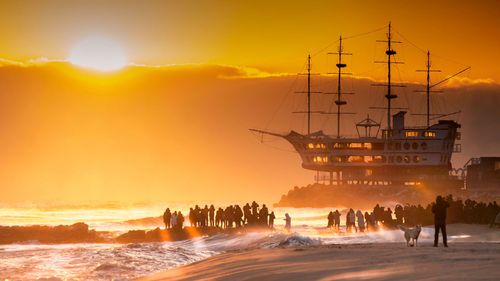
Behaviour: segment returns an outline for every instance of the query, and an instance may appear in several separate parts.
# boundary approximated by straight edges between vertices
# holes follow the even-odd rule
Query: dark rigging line
[[[373,30],[345,37],[343,37],[343,40],[351,39],[367,35],[374,33],[387,28],[387,27],[385,24],[384,26]],[[321,53],[332,46],[334,44],[340,41],[337,38],[336,40],[328,44],[324,47],[321,49],[317,51],[310,55],[313,57]]]

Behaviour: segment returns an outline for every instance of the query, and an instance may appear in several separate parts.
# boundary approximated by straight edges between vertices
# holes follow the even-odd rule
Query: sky
[[[433,55],[433,67],[441,69],[433,78],[435,82],[470,65],[472,69],[443,85],[446,94],[439,94],[433,102],[434,109],[448,112],[461,109],[460,121],[463,125],[463,153],[453,160],[458,167],[474,155],[500,155],[498,131],[494,123],[481,119],[498,120],[497,108],[500,103],[500,73],[493,62],[500,61],[499,46],[500,7],[497,1],[361,1],[250,1],[1,1],[0,6],[0,169],[1,203],[32,201],[116,201],[249,200],[258,199],[275,202],[294,185],[302,186],[312,182],[314,173],[301,169],[299,158],[287,143],[277,140],[261,143],[261,139],[249,132],[247,128],[262,128],[284,132],[291,129],[304,131],[304,119],[289,113],[304,106],[304,99],[291,92],[305,88],[304,80],[294,74],[304,71],[304,61],[309,52],[313,57],[313,70],[324,74],[313,79],[313,86],[322,90],[335,87],[335,80],[328,75],[335,61],[327,52],[334,52],[340,35],[352,38],[344,40],[345,50],[354,54],[346,59],[352,76],[346,80],[346,87],[358,92],[349,101],[349,109],[358,113],[344,120],[343,126],[350,135],[354,133],[352,124],[365,116],[366,107],[383,102],[383,90],[369,87],[373,80],[384,79],[385,68],[372,62],[384,59],[384,46],[374,41],[384,38],[388,22],[392,21],[395,32],[397,59],[406,63],[396,68],[395,80],[417,83],[400,93],[399,104],[416,106],[416,112],[423,110],[421,94],[413,103],[411,94],[424,80],[421,73],[414,71],[425,66],[425,51],[429,48]],[[111,39],[121,47],[130,66],[114,72],[98,72],[73,65],[66,60],[79,43],[89,36],[99,36]],[[330,119],[314,119],[313,128],[334,131]],[[312,105],[319,108],[330,102],[316,98]]]

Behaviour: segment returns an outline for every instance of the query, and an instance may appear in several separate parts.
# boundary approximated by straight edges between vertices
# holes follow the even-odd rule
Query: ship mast
[[[311,94],[317,93],[321,93],[322,92],[315,91],[311,91],[311,75],[319,75],[316,73],[311,73],[311,55],[309,54],[307,58],[307,72],[305,73],[300,73],[297,75],[307,75],[307,91],[299,92],[294,92],[297,93],[303,93],[307,94],[307,111],[295,111],[291,113],[306,113],[307,115],[307,135],[310,135],[311,131],[311,114],[314,113],[321,114],[324,112],[320,111],[311,111]]]
[[[391,93],[392,87],[404,87],[404,85],[397,85],[391,84],[391,64],[401,64],[402,62],[391,61],[391,56],[393,56],[397,53],[392,48],[391,44],[396,43],[402,43],[399,41],[395,41],[392,39],[391,26],[391,22],[389,22],[387,36],[387,40],[377,40],[377,42],[382,42],[387,43],[387,48],[385,53],[387,56],[387,61],[376,61],[376,63],[383,63],[387,64],[387,84],[375,84],[375,86],[383,86],[387,87],[387,94],[384,96],[387,100],[387,130],[390,131],[391,129],[391,100],[397,98],[397,95]]]
[[[341,84],[342,80],[341,78],[342,74],[347,75],[352,73],[341,72],[344,67],[348,66],[342,62],[342,55],[353,55],[350,53],[346,53],[343,51],[342,38],[340,35],[339,40],[338,52],[332,53],[328,53],[328,55],[338,55],[338,60],[336,66],[338,69],[337,73],[330,73],[328,74],[334,74],[338,75],[337,92],[329,93],[323,93],[326,94],[335,94],[337,97],[335,103],[337,106],[337,112],[324,112],[323,114],[337,114],[337,138],[341,138],[341,116],[345,114],[355,114],[353,113],[342,112],[341,109],[342,106],[347,104],[347,102],[342,100],[341,97],[344,94],[354,94],[350,93],[342,92]]]
[[[431,114],[430,111],[430,93],[433,92],[442,92],[440,91],[431,91],[430,77],[430,73],[433,72],[440,72],[440,70],[435,70],[431,69],[430,51],[428,49],[427,54],[427,58],[426,69],[424,70],[417,70],[417,72],[426,72],[427,76],[427,81],[426,88],[425,93],[426,91],[426,107],[427,127],[430,127]],[[422,91],[416,91],[419,92],[424,92]]]
[[[344,53],[343,51],[342,40],[342,36],[340,36],[339,39],[339,43],[338,52],[333,54],[338,54],[338,64],[337,62],[336,66],[338,69],[338,78],[337,97],[337,101],[336,99],[335,103],[337,106],[337,138],[340,138],[341,114],[341,108],[342,106],[347,104],[347,102],[342,100],[341,99],[341,82],[342,68],[346,68],[344,67],[348,66],[344,63],[342,63],[342,55],[352,55],[349,53]]]
[[[310,99],[311,93],[311,85],[310,81],[311,73],[311,58],[310,54],[308,54],[307,71],[307,130],[308,136],[310,133],[311,113],[311,108],[310,104],[311,98]]]
[[[392,36],[391,33],[391,23],[389,23],[387,37],[387,41],[388,47],[386,51],[387,57],[388,76],[387,77],[387,95],[385,96],[387,100],[387,118],[388,126],[387,126],[390,131],[391,127],[391,100],[397,98],[397,95],[391,94],[391,55],[395,55],[396,53],[391,47]]]

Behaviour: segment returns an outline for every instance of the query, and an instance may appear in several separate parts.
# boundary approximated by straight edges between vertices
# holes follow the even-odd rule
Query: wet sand
[[[430,242],[421,242],[418,247],[406,247],[405,242],[397,243],[381,243],[313,246],[267,249],[255,249],[227,252],[202,261],[147,277],[139,280],[283,280],[320,280],[324,281],[331,280],[500,280],[500,230],[471,227],[469,232],[475,232],[487,242],[471,242],[468,238],[461,242],[451,242],[448,249],[441,246],[435,249]],[[483,233],[477,233],[480,229]]]

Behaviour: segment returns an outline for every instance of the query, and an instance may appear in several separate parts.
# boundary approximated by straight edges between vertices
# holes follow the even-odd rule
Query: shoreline
[[[433,247],[433,230],[422,233],[417,247],[407,247],[402,232],[378,233],[382,236],[364,236],[370,240],[335,240],[343,237],[325,236],[324,244],[305,244],[282,243],[278,246],[271,248],[245,248],[226,251],[203,260],[136,279],[146,281],[170,280],[175,281],[202,280],[314,280],[432,280],[469,280],[500,280],[500,229],[480,225],[452,224],[448,226],[448,248],[443,247],[441,237],[439,247]]]
[[[432,247],[432,244],[426,243],[418,247],[406,247],[405,243],[392,242],[394,243],[340,244],[283,248],[239,250],[222,253],[204,260],[137,279],[139,281],[150,281],[169,280],[176,281],[199,280],[310,280],[415,280],[431,279],[448,280],[456,279],[463,280],[471,279],[478,280],[500,280],[500,254],[500,242],[459,242],[451,243],[449,248],[437,247]]]

